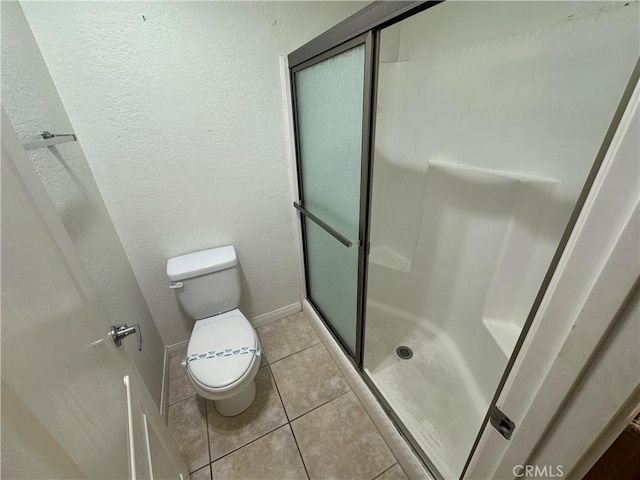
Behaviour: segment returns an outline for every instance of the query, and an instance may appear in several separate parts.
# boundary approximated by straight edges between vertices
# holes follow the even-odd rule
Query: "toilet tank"
[[[192,253],[172,258],[167,261],[166,272],[169,279],[172,283],[170,287],[176,292],[177,298],[184,311],[192,318],[198,320],[237,308],[240,301],[240,283],[236,253],[233,246],[225,246]]]

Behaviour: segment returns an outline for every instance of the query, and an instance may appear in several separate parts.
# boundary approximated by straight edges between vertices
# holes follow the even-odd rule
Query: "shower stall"
[[[586,2],[473,2],[376,2],[289,55],[295,129],[299,200],[293,204],[300,213],[308,300],[360,370],[368,384],[436,477],[461,478],[482,429],[496,427],[508,438],[511,427],[494,403],[535,315],[599,165],[598,152],[627,86],[638,78],[638,3]]]

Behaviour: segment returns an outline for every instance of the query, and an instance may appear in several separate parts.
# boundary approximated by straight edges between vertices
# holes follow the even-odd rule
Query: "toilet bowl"
[[[238,415],[249,407],[255,398],[255,376],[260,365],[260,343],[254,328],[238,308],[240,297],[240,286],[235,249],[231,245],[207,250],[169,259],[167,263],[167,275],[183,309],[190,317],[196,320],[188,345],[187,354],[183,362],[190,382],[197,394],[212,401],[217,411],[224,416]]]
[[[185,361],[188,376],[195,391],[201,396],[213,401],[217,411],[223,416],[234,416],[248,408],[255,398],[255,384],[253,380],[260,365],[260,344],[255,331],[248,320],[237,308],[231,311],[197,321],[190,338]]]

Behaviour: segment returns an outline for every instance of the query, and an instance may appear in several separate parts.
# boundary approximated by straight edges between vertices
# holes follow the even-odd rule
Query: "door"
[[[188,478],[188,469],[137,371],[120,355],[108,334],[100,329],[99,315],[105,315],[90,284],[81,282],[75,270],[80,263],[62,226],[3,111],[2,153],[2,476],[9,478]]]
[[[366,34],[291,68],[294,105],[299,192],[299,201],[294,203],[301,216],[304,247],[307,296],[311,303],[352,357],[358,358],[360,349],[359,332],[361,327],[360,304],[364,253],[362,248],[364,207],[361,193],[367,182],[361,180],[368,172],[367,138],[368,104],[367,99],[370,89],[370,76],[365,73],[369,70],[371,51],[371,36]]]

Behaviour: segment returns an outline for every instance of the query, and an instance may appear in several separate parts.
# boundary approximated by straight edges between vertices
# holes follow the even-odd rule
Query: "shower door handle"
[[[301,202],[293,202],[293,206],[303,215],[308,218],[348,248],[360,246],[360,240],[353,241],[341,234],[321,219],[304,208]]]

